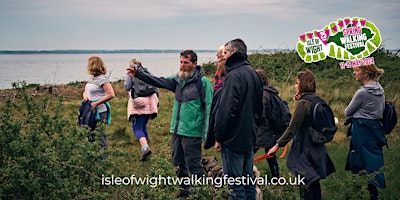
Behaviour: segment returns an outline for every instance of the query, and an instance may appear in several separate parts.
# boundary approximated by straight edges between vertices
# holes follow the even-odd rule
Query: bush
[[[102,174],[118,173],[117,165],[111,160],[99,160],[100,153],[97,151],[98,143],[90,143],[85,140],[89,129],[68,124],[62,116],[63,107],[62,98],[49,95],[38,101],[27,95],[24,87],[18,88],[20,99],[16,101],[6,100],[0,115],[0,128],[1,132],[0,139],[0,197],[7,199],[64,199],[93,197],[104,198],[115,192],[113,188],[106,188],[100,184]],[[123,152],[109,151],[110,156],[121,154]],[[95,134],[106,129],[103,124]]]

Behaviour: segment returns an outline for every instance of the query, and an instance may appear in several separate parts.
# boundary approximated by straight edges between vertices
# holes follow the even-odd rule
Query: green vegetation
[[[134,175],[138,177],[176,177],[171,160],[171,146],[169,128],[174,94],[165,90],[160,89],[160,104],[158,117],[148,123],[150,142],[153,153],[149,161],[139,162],[140,148],[132,132],[131,125],[126,116],[126,109],[128,94],[123,88],[123,81],[112,83],[116,96],[111,102],[112,110],[112,124],[99,127],[100,131],[105,129],[108,136],[109,147],[107,160],[100,160],[96,143],[88,143],[85,138],[89,131],[85,128],[76,126],[77,112],[82,96],[83,86],[77,82],[62,86],[54,86],[51,93],[41,90],[35,85],[27,87],[25,83],[15,83],[12,90],[4,90],[0,92],[0,199],[173,199],[178,186],[161,184],[156,187],[145,185],[101,185],[105,177],[130,177]],[[333,142],[328,144],[327,148],[338,172],[321,181],[323,199],[369,199],[365,183],[368,176],[354,175],[344,169],[349,143],[346,133],[347,128],[342,124],[345,118],[343,111],[360,84],[354,80],[351,69],[340,69],[338,61],[328,58],[322,62],[306,64],[298,56],[296,52],[288,53],[262,54],[251,54],[249,59],[254,68],[263,68],[269,75],[271,84],[278,88],[283,99],[287,100],[293,112],[294,106],[292,96],[294,92],[294,78],[299,70],[311,69],[317,77],[317,93],[330,103],[336,116],[339,120],[339,129]],[[399,165],[400,156],[399,133],[399,124],[388,137],[389,148],[384,147],[385,165],[384,169],[388,188],[379,191],[382,199],[400,199],[400,189],[396,183],[400,180]],[[380,48],[373,56],[378,67],[386,70],[380,81],[384,88],[387,98],[395,102],[396,107],[400,108],[398,97],[400,71],[396,69],[400,62],[400,58]],[[264,199],[299,199],[298,186],[260,186],[263,192]],[[210,185],[198,186],[198,193],[188,199],[213,199]],[[285,166],[287,156],[278,160],[283,178],[294,177]],[[270,175],[268,165],[264,160],[255,164],[261,172],[261,176]],[[215,65],[210,63],[203,66],[210,78],[215,70]],[[211,149],[203,152],[204,155],[216,155],[220,162],[220,154]],[[224,192],[218,191],[216,196],[220,198]],[[256,156],[263,154],[260,150]]]

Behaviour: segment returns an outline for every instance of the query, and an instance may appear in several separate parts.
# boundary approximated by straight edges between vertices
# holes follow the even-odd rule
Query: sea
[[[37,53],[35,54],[0,54],[0,89],[11,89],[13,83],[25,81],[28,84],[53,85],[58,85],[89,80],[90,76],[87,72],[87,62],[88,58],[95,55],[101,57],[105,63],[110,81],[115,81],[125,79],[126,75],[126,69],[129,65],[129,61],[134,58],[140,60],[143,66],[147,68],[153,74],[157,76],[166,77],[174,75],[179,71],[180,61],[180,53],[106,53],[92,54],[88,53],[76,54],[64,53],[59,54]],[[203,63],[216,62],[216,52],[198,52],[198,64],[202,65]]]

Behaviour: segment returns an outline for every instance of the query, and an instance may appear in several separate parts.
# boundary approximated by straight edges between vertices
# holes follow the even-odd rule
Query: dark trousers
[[[276,178],[280,177],[279,172],[279,166],[275,155],[274,157],[266,159],[268,163],[272,177],[278,177]],[[257,152],[259,148],[254,149],[254,154],[256,154],[256,152]],[[269,148],[265,148],[265,153],[268,153]]]
[[[150,118],[150,115],[134,115],[134,117],[131,117],[132,127],[133,132],[137,139],[138,141],[141,137],[145,137],[147,141],[148,140],[149,140],[147,128],[147,124]]]
[[[90,133],[89,137],[88,135],[88,141],[90,142],[94,142],[97,140],[98,140],[99,144],[98,151],[105,151],[108,149],[108,145],[107,141],[106,134],[107,133],[103,132],[98,136],[98,138],[95,137],[97,136],[93,133]],[[106,123],[107,116],[107,112],[101,112],[103,113],[99,113],[100,117],[100,121],[96,123]],[[104,160],[108,158],[107,154],[104,152],[103,152],[100,158],[100,159]]]
[[[173,162],[176,172],[177,177],[189,177],[189,171],[191,175],[197,175],[200,179],[204,174],[204,170],[201,163],[202,149],[201,151],[202,138],[194,137],[189,137],[173,134],[172,137],[172,158]]]
[[[312,182],[308,188],[304,188],[303,195],[304,193],[304,199],[307,200],[321,200],[321,191],[320,184],[319,180],[315,180],[317,181]]]
[[[370,200],[378,200],[379,198],[377,187],[371,184],[368,184],[368,188],[367,186],[370,196]]]

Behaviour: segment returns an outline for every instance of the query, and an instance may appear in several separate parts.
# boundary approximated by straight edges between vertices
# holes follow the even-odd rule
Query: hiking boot
[[[140,159],[140,161],[146,161],[147,157],[151,155],[152,152],[150,148],[148,147],[144,149],[143,148],[142,153]]]

